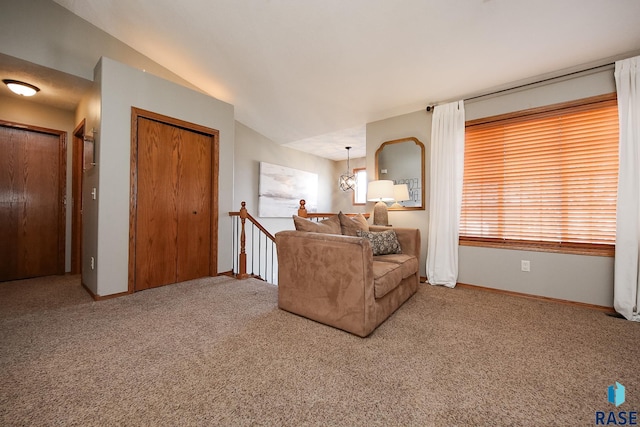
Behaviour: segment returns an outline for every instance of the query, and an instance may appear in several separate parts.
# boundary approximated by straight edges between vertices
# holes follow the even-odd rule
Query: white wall
[[[613,301],[613,257],[588,256],[462,246],[459,252],[459,282],[493,288],[610,307]],[[615,92],[615,85],[612,68],[567,77],[517,90],[465,102],[466,119],[470,120],[608,93]],[[367,124],[367,172],[374,172],[375,152],[384,141],[410,136],[415,136],[424,143],[427,149],[426,162],[426,206],[429,207],[429,162],[431,115],[424,110]],[[423,247],[420,274],[425,275],[428,210],[422,211],[398,212],[390,211],[390,221],[393,225],[420,227]],[[520,260],[530,260],[531,272],[520,272]]]
[[[242,200],[246,202],[248,212],[259,220],[262,225],[273,234],[279,231],[293,228],[293,221],[291,217],[283,218],[258,218],[258,211],[259,169],[260,161],[288,167],[318,174],[318,212],[334,212],[338,178],[338,162],[279,145],[252,129],[239,122],[235,122],[235,149],[234,198],[233,211],[239,211]],[[290,214],[297,214],[297,210]]]
[[[232,269],[232,258],[227,246],[231,239],[231,221],[227,213],[233,209],[234,115],[233,106],[203,94],[143,72],[107,58],[102,58],[97,66],[96,81],[100,89],[100,122],[96,140],[98,155],[95,171],[98,175],[97,188],[97,254],[85,253],[85,259],[95,255],[97,262],[95,271],[83,271],[87,286],[100,296],[126,292],[128,288],[129,235],[131,120],[131,108],[136,107],[189,122],[219,130],[220,134],[218,271],[227,271]]]
[[[357,213],[367,213],[366,205],[353,205],[353,191],[341,191],[338,186],[338,177],[347,170],[347,160],[340,161],[334,162],[334,171],[329,180],[334,189],[333,194],[331,208],[330,212]],[[366,157],[350,158],[349,165],[350,172],[357,168],[366,168]]]
[[[429,172],[431,121],[431,113],[423,110],[367,124],[366,128],[367,172],[369,181],[377,179],[375,168],[375,152],[383,142],[409,137],[415,137],[425,145],[425,198],[424,202],[425,210],[400,211],[389,210],[389,222],[394,226],[416,228],[420,229],[421,235],[421,245],[420,276],[426,276],[426,256],[428,224],[429,189]],[[366,211],[373,212],[373,203],[367,203]]]
[[[0,51],[5,54],[90,80],[93,78],[94,68],[101,56],[106,56],[176,83],[195,89],[193,85],[86,21],[75,15],[51,0],[3,0],[0,16]]]

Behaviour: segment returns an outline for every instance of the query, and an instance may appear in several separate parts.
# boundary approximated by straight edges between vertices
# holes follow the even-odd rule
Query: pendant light
[[[354,190],[356,185],[356,176],[352,172],[350,168],[349,161],[350,161],[349,154],[349,150],[353,147],[347,146],[349,147],[345,147],[347,151],[347,169],[339,178],[339,186],[342,191]]]

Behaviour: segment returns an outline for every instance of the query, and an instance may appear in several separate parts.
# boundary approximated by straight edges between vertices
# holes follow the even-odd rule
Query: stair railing
[[[232,219],[233,234],[232,249],[234,255],[233,274],[237,279],[245,279],[249,277],[255,277],[277,285],[278,271],[278,264],[275,237],[252,216],[248,212],[246,208],[246,202],[243,201],[239,212],[228,212]],[[305,206],[306,202],[302,199],[298,211],[298,216],[317,221],[336,215],[336,213],[308,213]],[[358,214],[347,213],[346,216],[353,216]],[[365,212],[364,216],[368,218],[369,214]]]
[[[232,243],[232,254],[238,254],[237,260],[234,255],[233,272],[234,276],[239,279],[245,279],[249,277],[254,277],[277,285],[277,255],[274,236],[268,231],[252,216],[248,212],[246,208],[246,202],[243,201],[239,212],[228,212],[232,219],[233,234]]]

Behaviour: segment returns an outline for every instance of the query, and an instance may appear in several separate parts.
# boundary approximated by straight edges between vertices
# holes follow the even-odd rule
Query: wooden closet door
[[[178,222],[177,207],[177,171],[179,142],[177,137],[178,129],[143,117],[138,120],[138,161],[136,240],[136,266],[135,270],[136,290],[140,290],[176,282],[176,270]]]
[[[178,197],[177,278],[178,282],[189,280],[210,275],[211,223],[211,142],[210,137],[194,132],[180,129],[178,167]]]
[[[211,229],[211,138],[197,132],[141,117],[138,119],[137,200],[135,262],[135,291],[193,279],[210,275]]]
[[[64,274],[64,216],[61,187],[65,175],[60,169],[64,163],[61,158],[64,151],[64,141],[60,136],[30,130],[0,126],[0,281],[12,280],[58,274]]]

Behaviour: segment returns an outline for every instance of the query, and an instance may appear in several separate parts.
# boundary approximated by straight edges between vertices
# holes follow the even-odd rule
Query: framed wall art
[[[259,201],[259,217],[290,217],[297,213],[300,199],[305,199],[307,212],[317,212],[318,186],[318,174],[268,163],[260,161]]]

